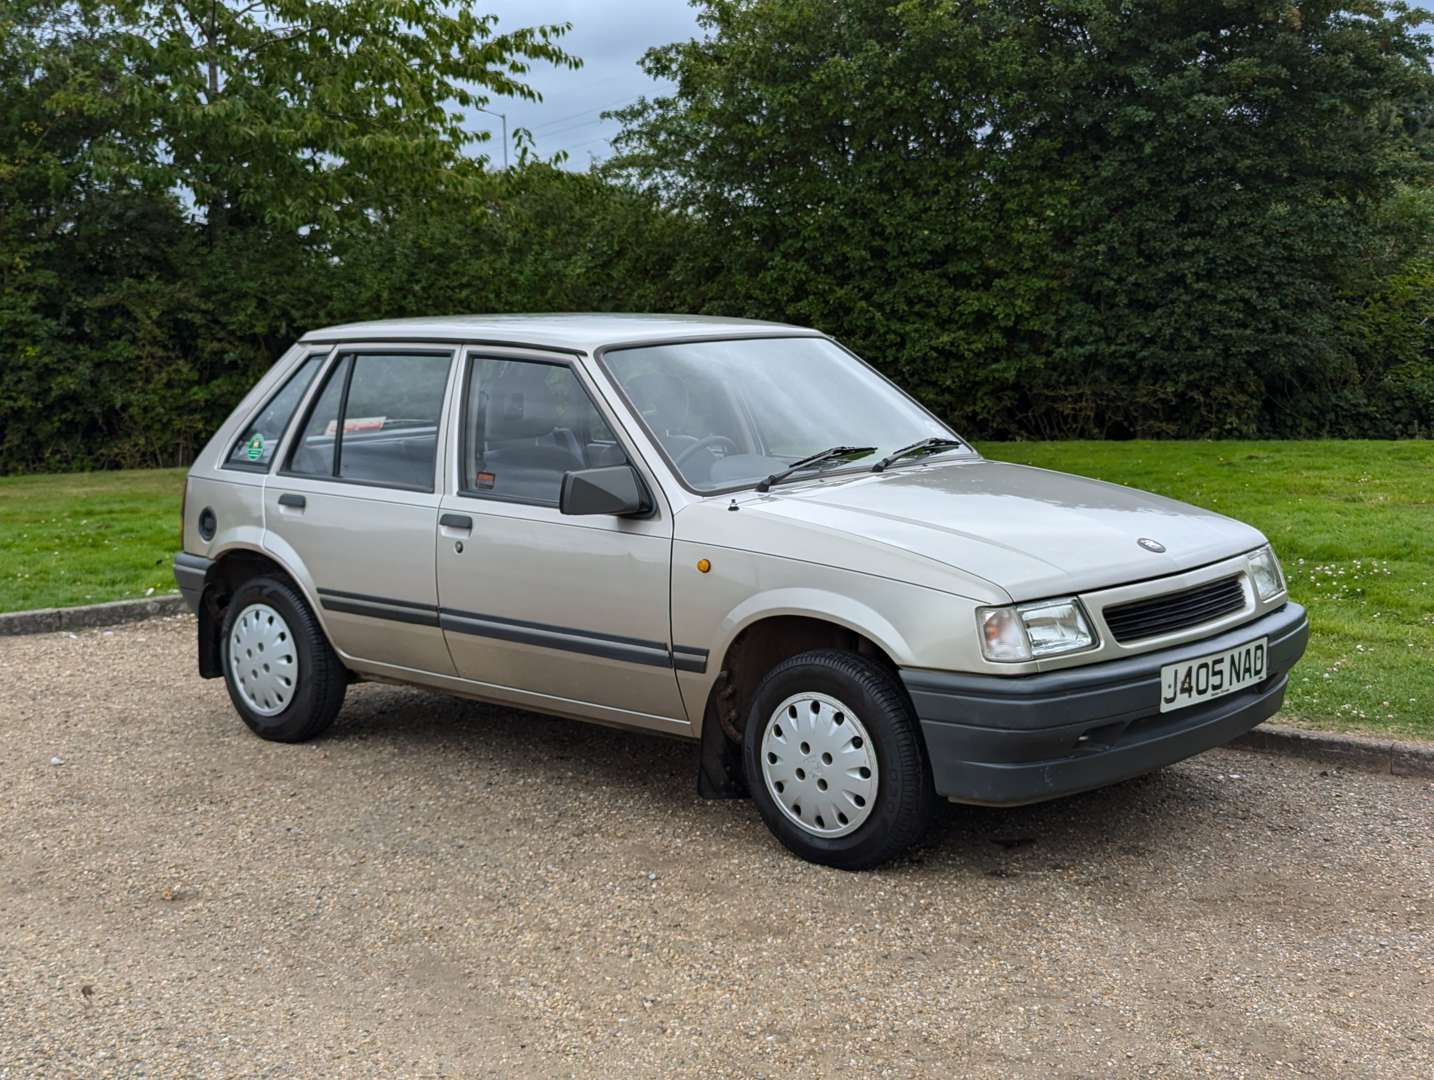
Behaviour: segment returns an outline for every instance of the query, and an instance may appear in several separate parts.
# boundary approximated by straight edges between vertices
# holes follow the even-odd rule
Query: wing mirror
[[[562,479],[559,502],[560,512],[565,515],[597,515],[638,516],[651,512],[652,504],[644,483],[634,467],[629,464],[564,472]]]

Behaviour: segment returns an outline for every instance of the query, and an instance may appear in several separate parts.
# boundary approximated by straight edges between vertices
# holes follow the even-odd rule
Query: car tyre
[[[802,653],[774,667],[757,688],[744,731],[743,758],[751,794],[767,826],[788,849],[808,861],[848,870],[870,869],[890,860],[921,839],[933,818],[936,797],[921,732],[904,689],[888,669],[862,656],[835,650]]]
[[[328,730],[342,707],[349,676],[308,604],[290,583],[271,577],[258,577],[245,582],[231,597],[222,622],[221,655],[225,684],[236,711],[255,735],[275,742],[303,742]]]

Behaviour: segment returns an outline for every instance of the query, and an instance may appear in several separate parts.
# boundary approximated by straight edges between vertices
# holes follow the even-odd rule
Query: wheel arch
[[[745,618],[735,613],[706,697],[700,735],[699,793],[711,797],[739,797],[746,793],[740,758],[740,745],[746,717],[758,686],[769,671],[788,658],[819,649],[837,649],[869,658],[897,676],[898,658],[905,653],[905,641],[890,623],[876,613],[846,597],[828,597],[819,590],[790,590],[777,603],[749,604]]]
[[[198,660],[200,675],[205,678],[222,677],[221,644],[223,618],[230,598],[245,581],[264,575],[277,577],[298,590],[323,626],[322,612],[304,582],[271,552],[246,543],[232,545],[213,557],[213,562],[207,571],[198,610]]]

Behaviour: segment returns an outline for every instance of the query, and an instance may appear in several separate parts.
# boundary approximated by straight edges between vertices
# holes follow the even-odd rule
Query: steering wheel
[[[721,446],[728,452],[734,453],[738,451],[737,444],[730,438],[720,435],[710,435],[699,440],[674,458],[674,464],[680,466],[689,458],[699,451],[717,446]]]

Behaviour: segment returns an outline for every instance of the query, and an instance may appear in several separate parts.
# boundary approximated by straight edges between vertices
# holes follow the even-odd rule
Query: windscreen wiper
[[[880,473],[897,461],[907,457],[922,456],[968,445],[961,440],[944,437],[930,437],[901,448],[888,455],[872,466],[871,472]]]
[[[795,473],[816,467],[826,463],[869,455],[878,449],[874,446],[860,447],[839,445],[818,452],[795,462],[785,469],[770,475],[755,486],[757,492],[766,492],[775,484],[779,483]]]

